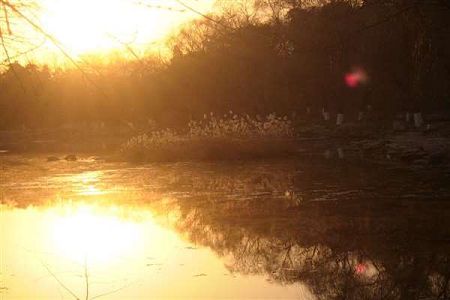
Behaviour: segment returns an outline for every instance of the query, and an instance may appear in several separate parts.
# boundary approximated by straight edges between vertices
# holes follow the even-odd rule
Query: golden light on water
[[[101,179],[104,173],[100,171],[95,171],[93,172],[84,172],[77,175],[73,176],[69,179],[76,187],[76,193],[81,196],[96,196],[108,194],[113,191],[102,190],[98,185],[101,183]]]
[[[113,259],[130,252],[137,247],[138,242],[142,239],[142,228],[135,223],[120,218],[118,214],[122,211],[115,206],[109,206],[108,210],[103,207],[92,204],[82,203],[74,206],[64,206],[55,210],[51,218],[51,231],[52,241],[58,253],[76,261],[81,262],[86,258],[92,261],[105,263]],[[67,184],[71,184],[75,193],[74,196],[87,196],[95,202],[97,196],[105,195],[102,200],[108,200],[106,196],[114,191],[109,190],[105,190],[99,187],[105,174],[101,171],[90,171],[63,177],[58,180],[62,183]]]
[[[0,275],[0,286],[7,288],[2,291],[4,299],[58,299],[62,298],[95,299],[103,295],[108,299],[136,299],[187,298],[210,299],[229,294],[230,298],[273,297],[281,295],[292,297],[298,294],[298,286],[286,287],[271,284],[262,276],[247,276],[231,275],[221,258],[210,249],[192,244],[171,228],[172,221],[169,217],[173,212],[162,213],[151,209],[151,201],[140,201],[138,206],[129,190],[118,188],[107,183],[113,175],[110,170],[69,174],[59,174],[46,180],[50,186],[58,186],[61,197],[40,207],[16,208],[0,204],[0,242],[1,246]]]
[[[101,295],[107,295],[106,299],[160,299],[175,298],[210,299],[229,294],[231,298],[267,297],[274,298],[282,294],[291,298],[298,294],[298,286],[284,287],[271,284],[261,276],[231,276],[221,259],[209,249],[202,249],[182,239],[174,232],[158,224],[150,211],[140,208],[110,205],[97,205],[86,203],[67,203],[43,208],[15,209],[0,206],[0,226],[3,230],[0,240],[2,246],[0,282],[8,289],[3,292],[4,299],[74,299],[62,284],[80,299],[84,299],[87,294],[86,282],[89,282],[89,299],[94,299]]]
[[[142,237],[142,230],[137,224],[124,221],[113,215],[106,215],[95,211],[94,207],[86,205],[78,207],[68,215],[60,215],[54,218],[51,225],[52,231],[51,235],[53,243],[59,254],[76,261],[81,262],[86,258],[97,263],[107,263],[120,256],[130,252],[135,249]]]

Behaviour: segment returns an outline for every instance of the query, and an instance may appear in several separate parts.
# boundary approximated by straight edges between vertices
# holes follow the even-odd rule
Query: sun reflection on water
[[[98,186],[101,182],[101,179],[104,173],[100,171],[96,171],[94,172],[85,172],[72,176],[71,180],[77,187],[76,191],[78,195],[85,196],[92,196],[103,195],[108,193],[108,191],[103,190]]]
[[[89,257],[90,261],[106,263],[113,259],[130,252],[137,247],[142,235],[142,229],[135,223],[129,222],[111,214],[108,215],[101,212],[93,206],[85,205],[80,205],[74,209],[71,213],[62,215],[56,215],[52,221],[51,227],[52,229],[52,241],[59,253],[81,263],[85,257]]]
[[[47,210],[50,215],[49,224],[51,243],[59,255],[80,263],[87,258],[93,263],[109,263],[115,259],[133,252],[142,240],[143,230],[142,226],[131,219],[123,218],[124,208],[108,203],[109,197],[99,197],[99,196],[112,194],[112,190],[105,186],[103,182],[104,172],[100,171],[90,171],[56,178],[68,187],[74,192],[73,196],[90,196],[87,202],[74,202],[69,205],[66,203],[62,205],[53,207]],[[151,219],[151,214],[145,217]]]
[[[7,287],[7,299],[50,299],[65,298],[94,299],[100,295],[108,295],[107,299],[191,298],[210,299],[227,295],[231,298],[268,297],[283,295],[291,298],[298,293],[298,284],[288,287],[271,284],[261,275],[250,276],[230,275],[230,271],[221,258],[209,248],[189,242],[184,234],[175,230],[177,221],[181,216],[175,205],[169,205],[176,200],[157,193],[141,194],[139,187],[111,184],[112,172],[106,170],[73,174],[60,174],[48,179],[49,186],[57,191],[59,196],[37,206],[17,207],[0,205],[0,242],[1,246],[0,279],[2,285]]]

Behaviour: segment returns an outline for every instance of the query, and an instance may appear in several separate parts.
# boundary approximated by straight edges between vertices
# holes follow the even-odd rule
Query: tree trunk
[[[423,123],[423,120],[422,113],[418,112],[419,113],[414,113],[414,124],[416,128],[418,128],[422,127]]]
[[[337,114],[336,125],[338,125],[339,126],[343,124],[344,120],[344,115],[343,113],[339,113]]]

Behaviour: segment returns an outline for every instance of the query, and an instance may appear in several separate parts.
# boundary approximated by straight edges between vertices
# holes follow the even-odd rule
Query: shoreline
[[[284,159],[300,159],[318,157],[322,157],[328,160],[359,162],[365,162],[404,168],[430,168],[437,167],[450,170],[450,122],[446,122],[437,130],[403,130],[399,131],[367,128],[363,126],[348,124],[340,127],[328,128],[324,126],[304,126],[294,138],[268,138],[263,140],[239,139],[230,138],[222,141],[232,147],[237,143],[246,143],[250,145],[255,143],[272,144],[268,154],[257,155],[249,146],[245,155],[234,155],[233,151],[228,155],[218,156],[222,145],[213,139],[206,139],[199,145],[194,146],[213,155],[182,157],[164,157],[155,160],[137,159],[129,159],[119,151],[123,144],[138,133],[130,130],[116,133],[104,132],[53,130],[0,131],[0,155],[16,154],[21,155],[46,154],[50,156],[54,154],[65,155],[59,159],[72,155],[78,157],[95,156],[114,161],[130,161],[139,163],[152,162],[215,161],[238,161]],[[283,144],[284,150],[277,152],[277,143]],[[212,145],[209,141],[214,141],[217,145]]]

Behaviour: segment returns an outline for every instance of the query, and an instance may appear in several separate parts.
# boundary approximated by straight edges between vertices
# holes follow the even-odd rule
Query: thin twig
[[[12,31],[11,29],[9,17],[5,4],[3,2],[3,7],[4,11],[5,21],[7,26],[8,34],[12,35]]]
[[[70,294],[77,300],[80,300],[80,298],[64,284],[50,269],[45,263],[41,262],[42,264],[51,276],[57,281],[60,286]]]
[[[6,59],[9,65],[10,69],[11,70],[18,81],[20,85],[22,90],[26,93],[26,90],[24,85],[15,68],[12,64],[11,58],[7,47],[6,46],[3,32],[0,27],[0,39],[2,46],[3,49],[6,56]],[[3,3],[3,8],[5,12],[5,16],[6,14],[7,16],[6,7]],[[7,18],[8,30],[10,33],[9,23],[8,19]]]
[[[130,284],[123,286],[115,290],[112,290],[112,291],[97,295],[89,299],[90,300],[92,300],[107,296],[118,292],[128,287],[129,285]]]
[[[64,48],[58,40],[43,29],[32,20],[25,15],[12,4],[7,1],[0,0],[2,4],[7,6],[15,13],[29,24],[37,31],[43,35],[47,38],[60,50],[62,54],[72,62],[75,66],[81,70],[81,68],[78,64],[70,55]]]
[[[85,300],[89,300],[89,277],[87,263],[87,255],[85,256],[84,269],[84,273],[86,289],[86,295]]]
[[[24,20],[30,25],[38,32],[51,41],[61,52],[83,75],[93,86],[100,90],[101,93],[107,98],[107,96],[101,88],[97,86],[97,85],[83,69],[71,56],[64,48],[64,46],[54,37],[48,33],[32,20],[29,18],[18,9],[17,10],[16,6],[8,2],[9,1],[0,0],[0,2],[8,7],[16,14]],[[99,74],[97,70],[93,68],[93,70]]]
[[[177,3],[189,10],[197,14],[210,21],[223,27],[227,29],[233,29],[233,28],[203,13],[197,10],[191,6],[180,0],[175,0]]]
[[[165,10],[174,12],[178,12],[183,13],[187,11],[184,9],[179,9],[168,6],[157,5],[153,4],[146,3],[142,1],[138,1],[134,3],[141,6],[143,6],[154,9]]]
[[[11,59],[12,60],[21,56],[27,55],[27,54],[32,52],[43,46],[45,43],[45,39],[44,41],[37,45],[36,45],[33,47],[22,52],[18,52],[12,56],[10,56],[10,61]],[[6,65],[9,61],[8,59],[6,59],[2,61],[1,60],[0,65]]]

